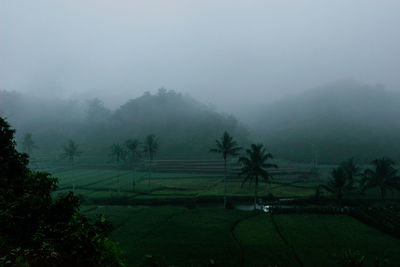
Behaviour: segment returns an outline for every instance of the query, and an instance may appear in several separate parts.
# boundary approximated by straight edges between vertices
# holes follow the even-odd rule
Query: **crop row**
[[[352,210],[351,215],[355,218],[367,224],[375,227],[383,231],[396,237],[400,238],[400,211],[396,208],[392,208],[386,207],[388,208],[379,207],[381,208],[360,208]]]

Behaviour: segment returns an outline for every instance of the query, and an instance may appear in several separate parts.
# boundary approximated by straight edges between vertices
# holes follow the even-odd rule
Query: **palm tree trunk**
[[[150,186],[150,182],[151,170],[152,161],[150,158],[148,169],[148,186]]]
[[[117,171],[117,191],[120,192],[120,171],[119,166],[117,166],[118,170]]]
[[[227,162],[225,157],[224,162],[224,208],[227,208]]]
[[[255,179],[255,183],[254,198],[254,210],[256,210],[257,201],[257,197],[258,183],[258,175],[256,175]]]
[[[133,165],[132,172],[132,178],[131,183],[133,193],[135,190],[135,168]]]

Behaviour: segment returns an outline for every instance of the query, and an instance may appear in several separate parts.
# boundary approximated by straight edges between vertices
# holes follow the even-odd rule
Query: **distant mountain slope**
[[[110,121],[113,128],[118,128],[118,134],[121,139],[131,137],[142,137],[150,133],[156,134],[159,138],[162,149],[162,154],[169,155],[175,155],[180,154],[186,156],[203,154],[202,155],[210,156],[209,151],[210,147],[215,144],[215,139],[220,137],[225,130],[229,131],[236,139],[246,143],[248,134],[246,128],[239,123],[235,117],[218,113],[206,106],[189,97],[176,92],[160,89],[157,94],[153,94],[146,93],[142,96],[128,101],[114,112]]]
[[[220,138],[225,130],[229,131],[242,144],[247,142],[248,130],[238,122],[235,117],[216,112],[186,95],[170,90],[161,89],[155,94],[146,93],[139,97],[129,100],[114,111],[107,109],[99,99],[93,99],[89,101],[50,99],[43,101],[39,98],[33,99],[22,94],[0,91],[0,115],[8,117],[11,123],[17,130],[17,140],[21,141],[24,133],[31,132],[40,151],[60,150],[70,138],[79,143],[86,155],[95,151],[103,155],[108,155],[111,144],[117,142],[123,144],[128,138],[135,138],[142,140],[149,134],[156,134],[160,145],[159,156],[168,157],[209,157],[215,155],[209,153],[210,147],[214,145],[215,139]]]
[[[368,86],[352,81],[341,81],[295,96],[287,98],[266,107],[254,115],[257,119],[257,123],[253,126],[259,136],[278,157],[309,162],[313,159],[315,150],[321,162],[336,162],[351,157],[356,157],[363,161],[369,161],[376,157],[388,156],[400,161],[400,97],[397,93],[389,92],[378,86]]]

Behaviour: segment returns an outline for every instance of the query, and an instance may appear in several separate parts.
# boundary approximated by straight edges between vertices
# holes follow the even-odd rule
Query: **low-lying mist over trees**
[[[380,155],[384,155],[396,159],[400,159],[400,124],[398,119],[400,114],[400,94],[386,90],[380,85],[371,86],[350,80],[345,80],[326,85],[295,96],[285,98],[274,104],[266,106],[254,113],[252,126],[259,137],[267,143],[272,152],[280,157],[308,163],[316,157],[322,162],[336,163],[347,157],[355,157],[364,162]]]
[[[328,163],[336,163],[348,157],[354,157],[364,162],[383,155],[400,160],[400,125],[398,121],[400,101],[400,94],[385,90],[382,85],[367,85],[351,80],[342,80],[293,96],[284,98],[272,104],[266,104],[257,110],[247,111],[247,118],[240,122],[232,115],[222,114],[188,96],[172,90],[160,89],[154,94],[146,92],[141,96],[127,101],[114,110],[107,108],[100,99],[95,97],[89,100],[47,98],[43,99],[32,97],[17,92],[0,91],[0,111],[2,116],[6,116],[18,131],[17,141],[22,148],[24,134],[30,133],[37,151],[59,151],[68,139],[76,141],[82,150],[105,154],[111,144],[133,138],[143,139],[149,134],[154,134],[159,138],[160,146],[159,157],[209,157],[208,149],[215,139],[225,130],[231,133],[244,145],[251,139],[255,139],[266,144],[268,149],[279,158],[308,163],[315,160]]]
[[[201,266],[400,266],[400,33],[400,0],[306,1],[156,0],[149,1],[97,0],[0,0],[0,266],[58,267]]]
[[[74,140],[79,143],[82,150],[106,153],[112,143],[117,142],[124,142],[128,139],[133,138],[143,139],[147,134],[152,133],[159,137],[160,147],[160,156],[167,155],[174,157],[193,157],[209,156],[209,147],[218,136],[225,130],[231,131],[241,142],[246,142],[249,132],[234,116],[217,113],[207,106],[198,102],[190,97],[171,90],[159,89],[155,95],[146,91],[142,96],[128,101],[115,110],[111,110],[105,107],[102,101],[97,98],[87,101],[52,99],[43,101],[29,98],[22,94],[4,91],[0,92],[0,100],[1,114],[9,119],[18,131],[17,140],[21,145],[24,133],[31,133],[38,149],[50,151],[59,150],[68,139]]]

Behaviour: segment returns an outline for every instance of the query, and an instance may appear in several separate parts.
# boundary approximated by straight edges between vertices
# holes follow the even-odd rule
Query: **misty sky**
[[[139,96],[145,91],[155,91],[161,87],[188,93],[195,98],[207,104],[212,103],[229,112],[248,105],[265,103],[291,93],[311,88],[339,79],[351,77],[366,83],[382,83],[390,90],[400,90],[400,1],[339,0],[291,1],[212,0],[208,1],[98,0],[0,0],[0,89],[21,91],[41,94],[51,92],[58,96],[79,97],[87,98],[97,96],[110,106],[123,103],[125,99]]]

